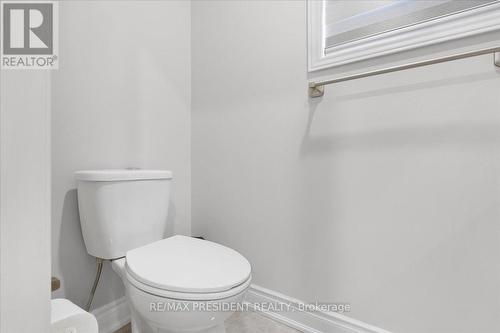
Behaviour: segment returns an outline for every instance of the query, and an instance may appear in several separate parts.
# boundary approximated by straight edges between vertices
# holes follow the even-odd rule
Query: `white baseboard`
[[[130,320],[130,310],[125,297],[124,297],[103,306],[92,311],[97,320],[99,329],[99,333],[112,333],[127,324]]]
[[[250,308],[269,318],[305,333],[392,333],[385,330],[351,318],[340,313],[312,311],[301,311],[299,305],[305,303],[298,300],[271,290],[252,284],[246,296],[246,301]],[[130,320],[130,311],[125,296],[119,299],[92,311],[96,318],[99,326],[99,333],[112,333],[127,324]],[[274,312],[272,311],[261,311],[251,305],[253,304],[285,304],[294,309],[291,311]],[[276,306],[273,308],[280,308]]]
[[[300,304],[304,304],[304,302],[265,288],[256,285],[252,285],[247,293],[246,300],[250,308],[274,320],[305,333],[391,333],[385,330],[351,318],[342,314],[333,312],[305,311],[299,310],[304,307],[299,307]],[[275,311],[261,311],[257,308],[252,306],[252,304],[285,304],[292,310],[279,312]],[[273,306],[274,309],[279,309],[281,306]]]

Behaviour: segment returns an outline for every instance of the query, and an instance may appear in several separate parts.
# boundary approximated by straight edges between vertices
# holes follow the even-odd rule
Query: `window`
[[[495,30],[500,28],[500,1],[484,0],[361,0],[354,1],[323,0],[308,0],[309,48],[309,71],[338,66],[379,56],[390,54]]]

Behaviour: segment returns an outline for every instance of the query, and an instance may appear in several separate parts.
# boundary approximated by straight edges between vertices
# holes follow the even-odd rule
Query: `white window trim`
[[[324,53],[323,23],[324,19],[323,10],[323,0],[307,0],[308,22],[308,71],[311,72],[328,68],[340,66],[359,61],[409,50],[489,32],[500,29],[500,2],[437,19],[370,37],[360,40],[330,48],[328,54]]]

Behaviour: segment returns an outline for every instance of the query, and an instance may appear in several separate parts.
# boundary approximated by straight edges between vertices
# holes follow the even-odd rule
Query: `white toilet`
[[[242,303],[243,297],[251,282],[251,268],[249,263],[241,254],[227,247],[208,241],[179,235],[163,239],[167,220],[172,173],[164,170],[96,170],[76,172],[79,209],[83,236],[88,253],[96,257],[112,260],[112,267],[121,277],[125,285],[127,298],[131,309],[133,333],[225,332],[224,322]]]

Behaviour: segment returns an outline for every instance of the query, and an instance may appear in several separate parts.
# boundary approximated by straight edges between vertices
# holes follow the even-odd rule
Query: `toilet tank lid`
[[[157,170],[135,169],[104,169],[102,170],[84,170],[75,172],[75,179],[82,181],[99,181],[103,182],[108,181],[119,181],[142,180],[149,180],[172,179],[172,172],[167,170]]]

